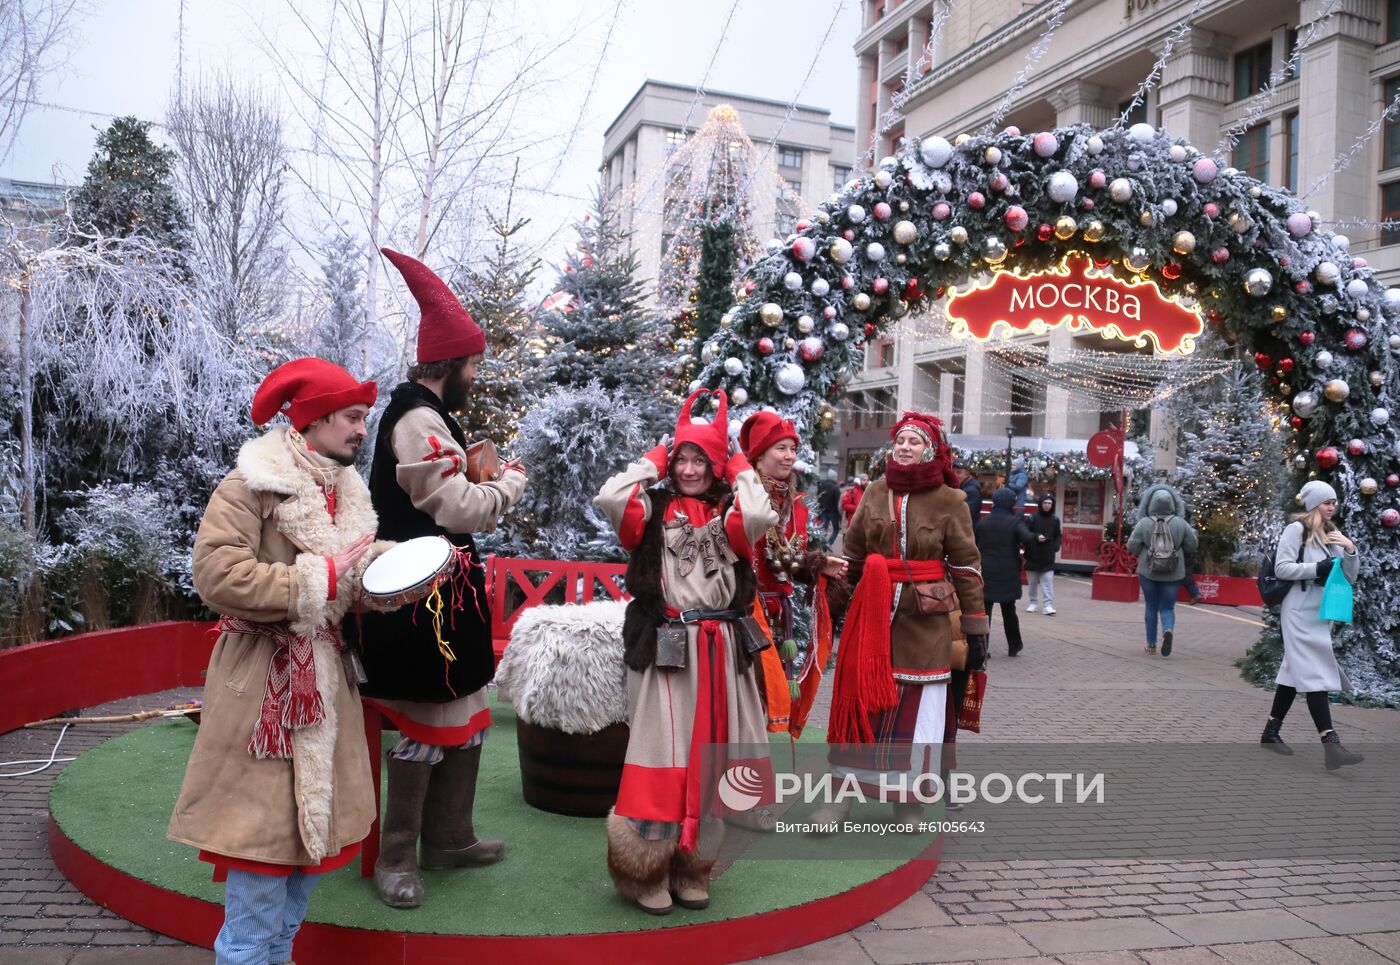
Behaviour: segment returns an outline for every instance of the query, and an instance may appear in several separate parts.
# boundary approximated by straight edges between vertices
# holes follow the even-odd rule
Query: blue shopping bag
[[[1333,566],[1325,583],[1323,597],[1318,616],[1320,620],[1347,623],[1353,622],[1353,589],[1345,574],[1341,565],[1338,561]]]

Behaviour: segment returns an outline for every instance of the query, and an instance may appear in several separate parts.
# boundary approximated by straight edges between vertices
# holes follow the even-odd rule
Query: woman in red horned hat
[[[833,746],[832,762],[838,772],[878,786],[882,774],[900,772],[917,775],[933,771],[941,762],[925,759],[934,752],[925,748],[951,739],[950,716],[955,723],[958,700],[949,701],[949,684],[954,672],[952,611],[960,609],[962,630],[968,641],[967,668],[977,670],[985,659],[988,624],[983,601],[980,560],[964,494],[956,483],[951,454],[939,419],[921,413],[905,412],[892,430],[893,447],[885,475],[870,484],[847,532],[844,547],[857,588],[846,617],[836,666],[828,738]],[[810,819],[820,824],[845,815],[849,803],[825,805]],[[897,797],[897,810],[918,808],[918,803]]]
[[[708,906],[711,862],[701,857],[702,819],[706,854],[722,829],[719,803],[711,799],[721,776],[742,775],[757,804],[771,801],[771,764],[766,751],[765,716],[752,653],[766,642],[742,632],[739,621],[748,615],[757,587],[751,564],[732,545],[727,532],[741,532],[748,543],[756,543],[779,521],[756,474],[742,454],[729,455],[726,394],[717,390],[717,410],[709,424],[691,419],[692,405],[709,391],[700,389],[685,400],[672,441],[664,441],[604,484],[594,504],[608,516],[630,558],[625,580],[633,599],[627,609],[623,631],[628,680],[630,739],[617,803],[607,820],[609,870],[619,892],[653,915],[669,914],[675,902],[688,909]],[[746,760],[737,749],[728,756],[716,753],[726,745],[759,745],[764,752]]]
[[[799,737],[814,701],[832,644],[832,622],[827,605],[826,578],[844,578],[848,567],[844,559],[808,549],[808,510],[803,495],[796,490],[793,477],[798,455],[798,434],[793,424],[773,411],[758,411],[745,420],[738,436],[741,450],[754,467],[778,519],[757,544],[749,544],[740,525],[728,526],[731,544],[751,560],[757,576],[760,596],[754,612],[776,645],[762,652],[761,668],[769,731]],[[803,648],[795,638],[793,595],[798,584],[812,587],[813,639]]]

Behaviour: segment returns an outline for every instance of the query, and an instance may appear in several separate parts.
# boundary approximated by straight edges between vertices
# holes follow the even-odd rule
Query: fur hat
[[[1320,480],[1311,480],[1303,486],[1299,493],[1298,498],[1306,512],[1310,512],[1326,501],[1339,499],[1334,487]]]
[[[785,439],[790,439],[795,444],[799,443],[798,433],[792,423],[771,411],[760,411],[754,413],[745,420],[739,434],[740,448],[751,462],[755,462],[766,451]]]
[[[420,364],[482,354],[486,351],[486,339],[484,333],[448,286],[430,269],[418,260],[387,248],[381,248],[381,252],[398,268],[419,305],[421,312],[416,359]]]
[[[287,362],[277,367],[265,377],[254,394],[251,410],[253,422],[261,427],[279,412],[285,412],[295,429],[301,430],[322,416],[358,404],[372,406],[377,398],[377,387],[374,381],[359,382],[347,370],[317,357],[306,357]]]
[[[716,478],[724,478],[728,455],[728,419],[727,396],[724,390],[712,390],[718,398],[717,410],[711,422],[703,423],[693,421],[691,415],[692,407],[697,398],[712,393],[707,389],[699,389],[691,394],[685,401],[677,421],[672,452],[678,451],[681,445],[688,443],[697,446],[710,461],[712,470]]]

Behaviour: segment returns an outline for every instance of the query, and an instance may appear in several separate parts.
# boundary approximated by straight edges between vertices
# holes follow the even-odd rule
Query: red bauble
[[[1162,267],[1162,275],[1168,279],[1175,280],[1181,276],[1183,269],[1181,263],[1169,262]]]
[[[1278,264],[1282,267],[1288,267],[1291,263],[1291,259],[1285,256],[1278,259]]]
[[[1093,199],[1087,197],[1082,200],[1081,205],[1082,209],[1087,211],[1094,209],[1095,203]]]
[[[925,294],[918,279],[911,276],[906,283],[905,290],[905,298],[911,300],[916,300],[922,298]]]
[[[1304,295],[1309,294],[1312,289],[1311,283],[1306,280],[1300,280],[1294,284],[1294,289],[1297,294]]]
[[[1279,359],[1278,366],[1281,371],[1286,374],[1290,373],[1293,371],[1295,364],[1293,359],[1289,358]]]
[[[1223,320],[1223,315],[1213,307],[1206,312],[1208,321],[1217,324]]]
[[[822,357],[824,353],[824,345],[819,338],[813,337],[803,338],[799,344],[799,354],[804,361],[813,362],[819,361]]]
[[[985,206],[986,202],[985,196],[981,192],[974,191],[969,194],[967,198],[967,204],[974,209],[981,209]]]
[[[1227,248],[1222,247],[1218,247],[1211,252],[1211,257],[1213,262],[1218,264],[1223,263],[1229,260],[1230,254]]]
[[[1295,415],[1290,418],[1290,425],[1296,430],[1302,429],[1303,423],[1303,419]]]
[[[1310,346],[1314,343],[1316,336],[1314,332],[1310,331],[1304,331],[1299,334],[1298,338],[1301,345],[1305,346]]]
[[[1388,475],[1385,479],[1387,486],[1394,488],[1400,488],[1400,475],[1393,473]]]
[[[887,293],[889,289],[889,283],[887,279],[882,277],[878,277],[872,281],[872,291],[877,295],[883,295]]]
[[[874,207],[874,216],[876,220],[883,221],[888,220],[892,214],[892,210],[889,204],[885,202],[878,202]]]
[[[744,290],[746,295],[752,294],[755,288],[755,282],[749,280],[745,285]]]
[[[876,327],[874,323],[868,322],[864,326],[864,330],[867,337],[872,336],[876,334]]]
[[[1344,340],[1344,344],[1347,349],[1351,351],[1359,351],[1365,348],[1368,342],[1368,338],[1365,332],[1359,329],[1354,328],[1349,330],[1345,333]]]
[[[1367,450],[1367,445],[1362,439],[1351,439],[1347,445],[1347,452],[1353,456],[1360,456],[1365,454]]]
[[[1261,351],[1254,354],[1254,359],[1258,368],[1267,370],[1272,367],[1273,363],[1271,356],[1267,353]]]
[[[1315,455],[1316,462],[1319,467],[1323,469],[1330,469],[1335,467],[1340,461],[1340,454],[1336,448],[1332,447],[1325,447],[1318,450]]]
[[[1041,242],[1049,242],[1054,235],[1054,231],[1053,227],[1047,224],[1040,224],[1037,229],[1037,237]]]
[[[799,234],[811,226],[811,222],[806,219],[799,219],[795,225],[795,229]]]
[[[1004,221],[1007,227],[1014,231],[1022,231],[1027,227],[1029,218],[1027,213],[1023,207],[1015,205],[1011,205],[1006,211],[1004,217]]]
[[[1385,509],[1381,514],[1381,522],[1387,528],[1394,528],[1400,525],[1400,512],[1393,508]]]
[[[765,336],[759,339],[756,346],[757,350],[761,355],[766,356],[771,355],[775,348],[775,344],[771,338]]]

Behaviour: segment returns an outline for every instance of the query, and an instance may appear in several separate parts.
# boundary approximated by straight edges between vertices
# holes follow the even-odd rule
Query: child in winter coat
[[[1054,561],[1061,548],[1062,538],[1061,521],[1055,513],[1055,496],[1048,493],[1041,497],[1037,512],[1029,518],[1028,524],[1034,540],[1026,545],[1025,554],[1030,601],[1026,609],[1033,614],[1039,610],[1038,597],[1043,597],[1043,611],[1045,615],[1054,615],[1053,597]]]

